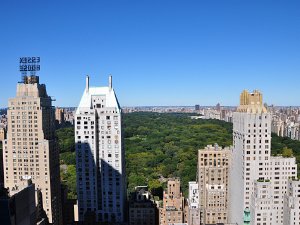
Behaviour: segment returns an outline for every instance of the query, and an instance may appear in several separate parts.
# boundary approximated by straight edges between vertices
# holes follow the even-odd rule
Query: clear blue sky
[[[265,102],[277,105],[300,105],[300,1],[235,0],[179,1],[172,0],[148,1],[141,0],[133,1],[124,0],[116,1],[79,1],[74,0],[40,1],[20,1],[13,0],[0,2],[0,76],[1,80],[0,93],[0,107],[6,107],[8,98],[15,96],[16,86],[21,76],[18,70],[18,57],[23,56],[41,56],[40,80],[47,85],[48,93],[56,98],[55,106],[77,106],[85,86],[85,75],[90,74],[92,86],[107,86],[109,73],[113,75],[114,85],[121,106],[148,105],[215,105],[218,101],[223,105],[238,105],[240,91],[258,89],[263,92]]]

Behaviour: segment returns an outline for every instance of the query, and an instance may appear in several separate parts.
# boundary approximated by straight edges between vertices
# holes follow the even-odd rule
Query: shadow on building
[[[126,225],[128,212],[126,188],[122,185],[127,185],[124,174],[123,176],[111,165],[115,163],[113,160],[107,162],[98,154],[102,154],[108,149],[97,148],[95,152],[91,149],[89,142],[78,142],[76,145],[76,164],[77,186],[77,199],[78,215],[75,210],[75,219],[77,216],[79,221],[75,221],[75,224],[80,225]],[[94,138],[95,143],[99,143],[99,137],[95,133]],[[122,221],[118,221],[117,217],[122,218]],[[125,168],[121,170],[125,172]],[[102,152],[97,151],[98,149]]]
[[[48,222],[46,214],[43,210],[41,212],[39,207],[36,207],[36,196],[38,200],[39,198],[35,190],[35,185],[28,179],[28,183],[24,182],[24,186],[19,185],[14,187],[10,192],[6,189],[2,187],[0,190],[0,213],[1,225],[48,225]],[[44,212],[44,214],[41,213]]]
[[[74,206],[76,205],[77,201],[77,199],[69,199],[68,196],[68,188],[66,185],[62,184],[61,185],[61,193],[62,205],[63,225],[73,225],[74,223]]]
[[[141,225],[139,224],[148,225],[154,225],[158,224],[158,209],[154,199],[152,195],[148,190],[148,186],[137,186],[136,188],[135,186],[135,191],[130,194],[129,205],[129,225]]]

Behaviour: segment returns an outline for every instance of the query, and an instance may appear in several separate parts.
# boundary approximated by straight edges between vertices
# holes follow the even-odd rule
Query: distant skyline
[[[0,42],[1,89],[0,96],[0,108],[7,107],[8,99],[15,96],[17,82],[22,80],[19,70],[19,56],[41,56],[40,82],[47,85],[48,94],[56,99],[55,106],[72,106],[77,107],[85,87],[85,76],[90,74],[90,86],[107,86],[109,73],[113,75],[113,86],[116,92],[121,106],[141,106],[214,105],[218,104],[230,106],[239,105],[239,94],[245,89],[251,91],[258,88],[263,94],[264,102],[280,106],[296,106],[300,104],[300,1],[239,1],[235,0],[221,1],[178,1],[174,0],[154,1],[56,1],[1,1],[0,6],[0,27],[1,31]]]

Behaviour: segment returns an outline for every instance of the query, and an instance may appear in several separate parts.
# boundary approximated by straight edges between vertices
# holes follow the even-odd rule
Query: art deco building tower
[[[43,202],[43,207],[48,217],[50,223],[57,225],[61,224],[60,180],[59,165],[59,154],[54,134],[54,111],[52,107],[52,101],[51,97],[47,95],[45,84],[39,84],[39,76],[24,76],[23,81],[17,84],[17,90],[16,97],[9,99],[8,110],[8,127],[7,138],[4,142],[3,154],[4,176],[5,187],[12,191],[18,187],[23,181],[21,180],[31,178],[33,183],[35,184],[35,188],[41,190]]]
[[[75,131],[76,153],[77,189],[79,222],[84,220],[100,222],[124,222],[124,212],[126,196],[125,167],[123,141],[122,135],[121,110],[112,85],[112,79],[110,75],[109,80],[109,87],[89,87],[89,78],[87,75],[86,80],[86,87],[75,115]]]
[[[250,211],[251,225],[262,224],[278,225],[283,223],[283,203],[284,195],[287,190],[287,182],[289,177],[297,177],[297,167],[295,157],[271,156],[271,115],[263,105],[262,94],[255,90],[252,94],[244,90],[240,97],[240,105],[237,110],[233,115],[233,144],[232,163],[230,175],[230,191],[229,214],[230,222],[238,223],[239,225],[244,223],[244,212]],[[249,213],[245,217],[249,218]]]

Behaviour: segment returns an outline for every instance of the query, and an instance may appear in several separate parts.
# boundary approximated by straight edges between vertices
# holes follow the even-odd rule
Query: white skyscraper
[[[90,220],[113,222],[124,222],[124,211],[126,199],[125,164],[121,120],[121,109],[114,91],[112,87],[112,79],[110,75],[109,80],[109,87],[89,87],[89,78],[87,75],[86,80],[86,87],[75,115],[75,132],[76,154],[77,185],[78,205],[79,221]]]
[[[233,115],[233,138],[232,169],[230,175],[230,203],[229,218],[230,222],[235,222],[240,225],[243,224],[243,213],[245,209],[250,210],[251,224],[263,225],[274,225],[283,223],[283,198],[287,188],[287,182],[289,177],[296,177],[297,167],[295,158],[278,156],[274,157],[271,156],[271,115],[263,105],[262,94],[257,91],[250,93],[243,91],[240,98],[240,105],[237,110]]]

